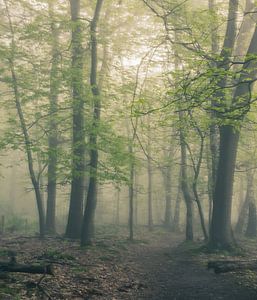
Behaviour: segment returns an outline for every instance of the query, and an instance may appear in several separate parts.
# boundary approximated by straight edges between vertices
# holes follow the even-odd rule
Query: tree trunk
[[[71,79],[73,103],[72,102],[73,110],[73,129],[72,152],[72,178],[68,221],[66,229],[66,236],[70,238],[79,238],[81,233],[81,227],[83,210],[84,186],[85,158],[85,137],[84,114],[84,94],[83,71],[83,58],[82,35],[82,28],[80,18],[80,0],[70,0],[71,19],[72,27],[71,47],[72,51]]]
[[[172,228],[172,223],[171,204],[171,197],[172,193],[171,186],[171,168],[170,164],[169,164],[166,169],[166,173],[165,171],[164,176],[165,196],[165,211],[164,222],[164,226],[167,228]]]
[[[246,231],[245,235],[248,237],[252,238],[256,237],[257,233],[257,225],[256,210],[256,206],[254,198],[253,200],[249,202],[249,207],[248,222]]]
[[[128,220],[129,232],[129,240],[132,241],[133,241],[134,237],[134,171],[135,167],[133,159],[132,160],[130,167],[130,174],[129,193],[129,216]],[[129,151],[131,158],[133,153],[133,149],[132,145],[129,145]]]
[[[243,183],[241,178],[240,191],[240,199],[243,204],[241,205],[239,213],[237,222],[235,228],[235,233],[240,235],[241,233],[242,235],[246,226],[247,219],[248,213],[250,193],[253,187],[252,188],[253,183],[252,176],[251,172],[247,172],[247,187],[246,192],[245,199],[243,199]]]
[[[229,249],[234,246],[234,241],[232,233],[231,224],[231,215],[232,199],[233,187],[234,173],[236,158],[237,149],[239,137],[239,132],[234,129],[232,125],[223,125],[220,129],[220,153],[215,190],[214,194],[213,211],[212,221],[211,225],[210,244],[211,248]]]
[[[116,202],[116,211],[115,224],[118,225],[120,224],[120,190],[118,187],[117,191]]]
[[[9,64],[11,75],[12,82],[11,83],[14,95],[14,99],[16,108],[20,123],[21,129],[23,136],[28,163],[28,166],[30,177],[35,194],[37,206],[39,219],[39,229],[40,237],[44,237],[45,229],[45,216],[42,199],[41,195],[40,186],[35,173],[32,149],[32,145],[26,124],[26,123],[21,105],[21,101],[19,89],[18,82],[14,65],[15,56],[16,48],[14,36],[15,35],[12,23],[11,17],[10,17],[8,5],[6,1],[4,1],[8,18],[11,35],[11,47],[10,51]]]
[[[247,191],[246,198],[247,196],[248,221],[245,234],[248,237],[256,237],[257,231],[256,211],[256,207],[254,195],[254,185],[253,187],[254,179],[254,172],[253,172],[249,170],[247,172]]]
[[[138,225],[138,195],[139,193],[138,188],[139,188],[137,180],[138,180],[138,177],[135,171],[134,178],[134,193],[133,198],[134,196],[134,224],[137,225]]]
[[[219,161],[214,195],[212,224],[211,224],[210,247],[213,248],[230,249],[235,245],[231,227],[231,212],[233,187],[234,173],[239,136],[241,123],[246,113],[248,112],[251,99],[251,94],[252,84],[251,80],[255,80],[257,70],[257,64],[256,60],[248,59],[257,52],[257,29],[255,28],[243,67],[242,68],[240,77],[234,95],[231,108],[233,113],[233,118],[238,121],[239,129],[235,129],[233,125],[220,125],[220,140]],[[227,117],[225,113],[222,117],[224,122]],[[238,110],[232,110],[235,106]],[[238,112],[238,116],[234,114]]]
[[[182,128],[180,128],[180,137],[181,159],[181,187],[183,194],[186,206],[186,240],[188,241],[192,241],[193,239],[193,204],[188,183],[187,164],[187,151],[186,146],[185,139]],[[184,112],[179,112],[179,118],[182,125],[183,113]]]
[[[57,149],[58,141],[57,136],[58,132],[57,121],[56,122],[58,107],[58,95],[60,82],[58,76],[59,57],[58,44],[59,44],[58,40],[59,36],[58,29],[53,16],[53,5],[50,0],[48,3],[49,14],[51,22],[51,36],[52,56],[52,60],[50,75],[50,90],[49,99],[50,105],[49,112],[50,116],[49,125],[48,150],[48,155],[47,192],[47,200],[46,223],[46,232],[49,234],[54,234],[56,231],[55,216],[56,218],[56,187],[57,165]]]
[[[97,140],[99,127],[101,107],[100,92],[97,82],[97,63],[98,65],[97,42],[96,31],[102,5],[103,0],[97,0],[94,16],[90,26],[91,48],[91,62],[90,83],[93,96],[94,103],[93,116],[93,123],[92,130],[89,137],[90,153],[90,163],[89,161],[90,174],[86,205],[85,207],[82,227],[81,238],[81,246],[90,245],[94,236],[94,219],[97,200],[97,180],[98,158]]]
[[[214,189],[216,178],[217,167],[218,161],[219,139],[218,132],[218,127],[215,123],[215,117],[216,115],[215,110],[211,112],[211,114],[210,135],[209,140],[210,138],[210,144],[209,144],[211,156],[211,176],[209,179],[209,189],[210,189],[209,193],[210,207],[212,207]],[[211,22],[211,45],[212,53],[213,55],[217,55],[219,50],[218,35],[217,30],[217,24],[214,22]],[[215,22],[216,16],[216,8],[215,10],[216,1],[214,0],[209,0],[209,10],[213,16],[213,18]],[[211,99],[211,105],[214,109],[216,105],[216,103],[215,99]],[[215,67],[216,63],[213,63],[214,68]]]
[[[148,228],[151,232],[153,229],[153,222],[152,203],[152,174],[151,147],[150,127],[150,118],[148,114],[147,119],[147,136],[148,140],[147,145],[147,164],[148,182]]]

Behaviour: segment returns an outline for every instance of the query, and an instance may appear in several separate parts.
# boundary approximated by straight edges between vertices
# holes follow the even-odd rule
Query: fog
[[[0,274],[12,273],[17,282],[10,289],[7,276],[0,280],[0,299],[240,299],[255,299],[257,281],[255,255],[257,232],[256,197],[256,102],[257,54],[256,1],[250,0],[184,0],[68,0],[0,0],[0,120],[0,247]],[[230,273],[226,278],[215,277],[202,266],[214,269],[214,273]],[[24,273],[34,282],[31,290],[20,275],[15,273]],[[32,274],[44,274],[36,282]],[[187,282],[190,289],[184,289],[183,282]],[[105,286],[104,271],[109,277]],[[183,278],[179,282],[176,269]],[[55,273],[57,278],[49,280]]]

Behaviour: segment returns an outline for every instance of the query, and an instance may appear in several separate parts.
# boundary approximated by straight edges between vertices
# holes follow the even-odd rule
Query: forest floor
[[[0,261],[8,261],[6,254],[7,250],[13,250],[17,252],[17,261],[22,264],[30,264],[50,262],[54,264],[55,276],[48,275],[42,278],[42,275],[18,273],[0,274],[0,300],[15,299],[104,299],[109,300],[138,299],[158,300],[165,299],[243,299],[257,299],[257,272],[246,270],[221,274],[217,274],[207,269],[207,263],[209,259],[231,259],[228,253],[208,254],[199,250],[202,242],[188,243],[183,243],[183,237],[170,232],[165,232],[162,228],[158,228],[151,232],[141,228],[136,231],[136,240],[132,243],[127,240],[125,229],[109,228],[99,229],[95,244],[85,249],[79,248],[79,243],[61,238],[47,238],[43,240],[34,237],[13,235],[1,236]],[[257,258],[256,240],[242,241],[245,249],[233,259],[251,259]]]

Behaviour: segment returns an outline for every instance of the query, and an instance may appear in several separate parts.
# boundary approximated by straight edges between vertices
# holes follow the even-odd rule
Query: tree
[[[97,0],[96,6],[93,18],[90,25],[91,49],[91,62],[90,83],[93,96],[93,119],[92,130],[89,135],[90,155],[90,160],[89,164],[90,172],[89,184],[87,194],[87,199],[85,207],[81,235],[81,246],[85,246],[91,244],[91,240],[94,235],[94,217],[96,205],[97,197],[97,177],[98,159],[97,138],[98,134],[98,130],[100,119],[101,106],[100,93],[97,80],[97,63],[98,59],[97,52],[97,38],[96,34],[97,26],[103,2],[103,0]]]
[[[9,54],[7,57],[11,80],[10,79],[10,84],[12,88],[14,97],[14,101],[17,112],[24,141],[25,147],[25,151],[27,156],[27,160],[30,177],[35,194],[38,212],[39,220],[39,232],[41,237],[44,237],[45,231],[45,215],[40,187],[39,180],[36,175],[34,167],[33,152],[33,147],[22,108],[21,101],[22,100],[19,85],[18,79],[16,74],[15,63],[15,56],[17,52],[17,48],[15,40],[15,32],[9,10],[8,2],[4,0],[9,27],[11,35],[11,41],[10,45]]]
[[[257,74],[256,67],[256,58],[253,59],[257,51],[257,29],[255,29],[240,75],[231,105],[228,110],[232,110],[235,115],[233,115],[233,121],[238,120],[237,128],[231,124],[226,125],[226,124],[221,125],[219,129],[220,133],[220,138],[219,161],[217,173],[217,180],[214,193],[213,212],[210,239],[210,246],[213,248],[220,248],[229,249],[234,246],[234,241],[231,228],[231,216],[232,198],[234,174],[237,150],[241,125],[246,113],[248,112],[251,101],[251,92],[253,83]],[[224,118],[228,117],[227,113]]]
[[[68,221],[66,229],[66,236],[70,238],[80,238],[83,213],[84,185],[85,159],[85,130],[84,109],[85,95],[83,79],[83,73],[84,59],[82,41],[82,28],[80,14],[80,0],[70,0],[71,26],[72,26],[71,49],[72,53],[71,74],[71,78],[72,96],[73,100],[72,105],[73,112],[72,116],[73,120],[72,154],[72,178]]]
[[[181,151],[181,187],[185,202],[186,206],[186,240],[188,241],[192,241],[194,237],[193,234],[193,200],[191,196],[191,192],[189,186],[187,162],[187,149],[186,145],[185,136],[182,128],[181,126],[179,134]],[[181,123],[182,125],[183,123],[183,112],[179,112],[179,119]]]
[[[48,181],[47,186],[47,200],[46,223],[46,232],[51,234],[55,233],[56,229],[55,219],[56,211],[56,193],[57,171],[57,162],[58,140],[57,111],[58,113],[58,96],[60,81],[58,74],[59,63],[60,59],[59,46],[59,34],[58,29],[53,13],[53,5],[52,1],[48,1],[48,7],[50,20],[51,34],[52,57],[51,62],[50,81],[50,85],[49,100],[50,104],[49,113],[50,117],[49,124],[48,147],[48,170],[47,177]]]

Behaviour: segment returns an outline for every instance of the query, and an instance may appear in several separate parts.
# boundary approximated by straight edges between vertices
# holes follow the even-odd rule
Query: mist
[[[256,259],[257,218],[256,213],[256,102],[257,54],[256,3],[252,0],[184,0],[97,0],[91,1],[83,0],[0,0],[0,102],[0,116],[0,299],[256,299]]]

